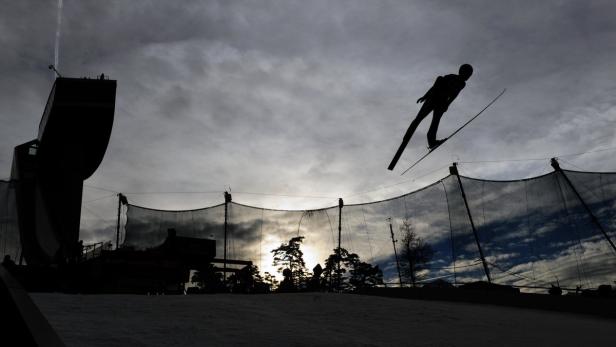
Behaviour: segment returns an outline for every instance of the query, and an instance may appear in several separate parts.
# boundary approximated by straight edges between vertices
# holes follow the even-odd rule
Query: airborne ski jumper
[[[412,122],[407,130],[402,142],[388,168],[392,171],[401,155],[421,121],[425,118],[432,112],[432,120],[427,135],[428,147],[431,151],[442,144],[445,140],[437,140],[436,136],[440,119],[447,110],[449,106],[465,86],[467,81],[473,73],[472,65],[464,64],[459,67],[459,74],[451,74],[444,76],[439,76],[432,87],[428,90],[426,94],[417,100],[417,103],[423,103],[423,104],[416,117]]]
[[[505,93],[506,89],[503,89],[497,96],[480,111],[447,137],[443,138],[440,142],[436,147],[429,148],[429,151],[412,164],[410,167],[403,171],[401,175],[403,175],[414,167],[419,163],[431,153],[440,147],[441,143],[442,144],[459,132],[470,123],[479,116],[488,108],[494,103]]]

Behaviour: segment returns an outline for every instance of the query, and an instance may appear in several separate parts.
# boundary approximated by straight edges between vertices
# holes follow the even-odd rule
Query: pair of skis
[[[451,134],[443,139],[443,140],[439,145],[432,148],[415,162],[400,175],[403,175],[409,171],[422,161],[426,157],[445,143],[449,139],[460,131],[480,115],[505,93],[506,89],[502,89],[504,90],[499,94],[479,112]],[[393,170],[399,159],[402,153],[410,140],[405,134],[403,141],[399,147],[387,170]]]

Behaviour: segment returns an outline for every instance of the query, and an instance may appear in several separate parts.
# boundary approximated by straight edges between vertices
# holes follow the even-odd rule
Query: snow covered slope
[[[587,316],[483,305],[397,299],[345,294],[328,294],[226,295],[163,296],[38,294],[32,294],[33,299],[68,346],[226,346],[233,345],[256,346],[384,346],[401,345],[424,346],[530,346],[555,346],[612,345],[616,326],[616,321]]]

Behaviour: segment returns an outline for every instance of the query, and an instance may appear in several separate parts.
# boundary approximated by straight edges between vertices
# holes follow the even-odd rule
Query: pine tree
[[[202,290],[206,292],[217,292],[224,291],[225,287],[223,281],[223,277],[221,273],[216,271],[213,264],[208,264],[207,267],[194,272],[191,278],[191,282],[196,283],[198,287]]]
[[[345,248],[336,248],[333,253],[325,260],[325,267],[323,271],[324,277],[324,286],[331,290],[335,289],[345,291],[355,290],[366,287],[370,287],[378,284],[382,284],[382,272],[378,267],[361,261],[357,254],[348,252]],[[338,261],[340,258],[340,269],[338,269]],[[348,277],[344,275],[348,273]]]
[[[268,287],[267,291],[271,291],[276,289],[278,287],[279,283],[275,276],[271,274],[268,272],[264,272],[263,279],[263,283]]]
[[[330,291],[337,290],[343,290],[347,288],[347,281],[344,275],[347,271],[348,266],[347,262],[349,254],[347,250],[343,248],[336,248],[332,254],[325,260],[325,266],[323,270],[324,278],[324,287],[328,288]],[[337,266],[340,262],[340,268]]]
[[[304,238],[303,236],[298,236],[290,239],[287,243],[283,243],[277,248],[270,252],[274,254],[273,261],[273,265],[278,267],[277,270],[280,273],[284,273],[286,268],[290,271],[288,277],[293,288],[296,290],[306,286],[307,279],[309,275],[303,258],[303,253],[300,248]]]
[[[379,268],[378,265],[374,266],[368,263],[362,262],[358,260],[355,264],[354,262],[352,269],[350,271],[351,276],[349,282],[353,285],[355,289],[360,289],[364,288],[373,287],[379,284],[383,284],[383,276],[382,272]]]

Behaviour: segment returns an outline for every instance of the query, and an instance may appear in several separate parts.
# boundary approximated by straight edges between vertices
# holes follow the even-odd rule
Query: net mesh
[[[417,275],[417,282],[428,282],[439,279],[458,284],[487,279],[486,268],[494,283],[528,287],[546,287],[552,284],[567,288],[591,288],[615,280],[616,253],[608,241],[615,238],[616,174],[563,171],[528,179],[511,181],[489,181],[451,175],[423,189],[384,201],[343,206],[341,222],[338,206],[314,210],[287,211],[258,208],[230,202],[227,207],[227,259],[252,260],[262,272],[277,273],[271,251],[293,237],[303,236],[302,251],[309,270],[319,263],[322,267],[326,259],[338,245],[338,228],[340,224],[340,247],[358,255],[362,261],[380,266],[385,282],[399,282],[394,247],[404,268],[403,239],[410,230],[431,248],[432,254]],[[184,211],[164,211],[129,205],[123,245],[141,249],[156,247],[164,242],[169,228],[175,228],[178,236],[216,239],[217,258],[222,258],[224,251],[225,203],[203,209]],[[577,196],[576,191],[596,217],[596,222]],[[403,275],[403,283],[409,279]]]

